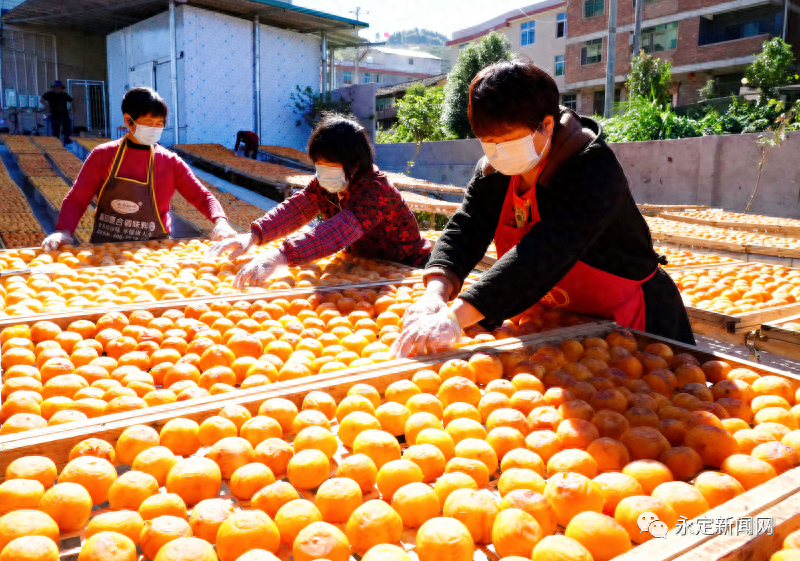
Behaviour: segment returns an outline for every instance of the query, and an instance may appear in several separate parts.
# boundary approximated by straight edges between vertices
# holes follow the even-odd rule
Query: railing
[[[392,119],[397,117],[397,108],[393,106],[392,108],[377,110],[377,119],[379,120],[388,119]]]

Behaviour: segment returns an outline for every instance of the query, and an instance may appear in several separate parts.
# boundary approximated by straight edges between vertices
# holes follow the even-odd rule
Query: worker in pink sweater
[[[151,88],[133,88],[126,93],[122,102],[123,120],[129,131],[124,138],[98,146],[89,154],[72,188],[64,199],[56,225],[56,232],[45,238],[41,246],[48,251],[56,250],[61,244],[73,243],[73,234],[81,218],[95,196],[98,202],[90,243],[137,241],[167,238],[170,231],[170,202],[176,190],[208,219],[216,224],[210,236],[215,241],[235,236],[236,232],[229,224],[220,203],[199,181],[185,162],[174,153],[157,144],[166,123],[167,107],[162,98]]]

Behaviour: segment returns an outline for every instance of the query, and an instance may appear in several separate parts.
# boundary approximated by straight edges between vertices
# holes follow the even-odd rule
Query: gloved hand
[[[426,293],[415,302],[408,307],[405,312],[403,318],[403,324],[404,328],[408,328],[414,323],[421,318],[438,312],[443,309],[447,308],[447,302],[436,294]]]
[[[397,358],[406,358],[413,347],[418,356],[426,353],[451,348],[462,340],[462,330],[456,315],[448,307],[444,308],[436,313],[423,316],[419,318],[410,326],[405,326],[401,335],[392,345],[389,352]]]
[[[284,255],[277,249],[271,248],[266,251],[256,256],[246,265],[242,268],[236,276],[231,286],[238,290],[243,290],[248,282],[250,287],[254,287],[261,286],[277,269],[287,266],[287,261]]]
[[[226,218],[218,218],[215,223],[215,226],[210,235],[210,238],[214,241],[218,241],[230,238],[236,237],[237,235],[236,231],[231,227]]]
[[[231,250],[229,258],[232,260],[241,255],[249,251],[255,245],[254,240],[251,234],[243,234],[220,241],[212,246],[209,251],[209,255],[213,258],[217,258],[225,252]]]
[[[61,245],[73,243],[73,238],[69,231],[58,231],[44,238],[41,247],[46,251],[57,251]]]

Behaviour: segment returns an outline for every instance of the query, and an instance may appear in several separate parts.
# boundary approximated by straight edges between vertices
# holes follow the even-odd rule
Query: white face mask
[[[533,141],[533,134],[516,140],[499,143],[489,143],[481,142],[482,147],[492,167],[503,175],[518,175],[533,169],[539,162],[550,141],[549,137],[541,153],[537,153]]]
[[[142,144],[147,145],[153,145],[159,141],[165,127],[153,127],[140,124],[134,122],[136,125],[136,130],[132,133],[135,139]]]
[[[332,166],[328,166],[319,164],[315,164],[317,180],[322,188],[331,193],[338,193],[344,191],[347,187],[347,182],[343,168]]]

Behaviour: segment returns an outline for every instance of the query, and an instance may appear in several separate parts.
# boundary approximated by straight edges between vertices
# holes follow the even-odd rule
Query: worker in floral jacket
[[[300,265],[344,250],[362,257],[389,260],[415,267],[425,266],[432,248],[431,242],[421,236],[415,217],[400,194],[374,165],[373,151],[364,128],[355,121],[341,116],[331,115],[322,120],[312,133],[308,146],[308,153],[315,165],[316,174],[307,187],[252,223],[250,233],[219,242],[211,250],[211,255],[217,256],[230,249],[231,260],[255,247],[292,233],[320,214],[325,220],[307,232],[290,235],[278,248],[261,253],[247,264],[236,276],[233,286],[241,289],[247,284],[259,287],[278,267]]]

